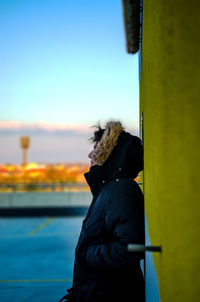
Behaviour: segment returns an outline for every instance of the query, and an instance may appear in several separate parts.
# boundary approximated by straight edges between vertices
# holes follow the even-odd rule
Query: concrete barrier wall
[[[17,207],[42,207],[49,206],[53,207],[62,206],[89,206],[91,202],[92,198],[92,194],[89,192],[50,192],[40,193],[42,192],[36,193],[30,192],[26,193],[17,192],[13,193],[1,193],[0,196],[0,208]]]

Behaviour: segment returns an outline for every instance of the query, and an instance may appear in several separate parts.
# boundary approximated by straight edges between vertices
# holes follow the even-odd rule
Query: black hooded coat
[[[95,165],[91,167],[89,172],[84,174],[93,195],[93,199],[88,211],[87,215],[83,222],[81,231],[75,253],[75,257],[73,283],[73,301],[79,302],[134,301],[144,301],[144,281],[140,266],[140,259],[144,257],[143,253],[135,253],[127,251],[127,243],[144,244],[144,208],[143,195],[138,184],[133,180],[143,168],[143,151],[141,140],[137,137],[123,131],[119,136],[117,144],[113,149],[107,160],[101,166]]]

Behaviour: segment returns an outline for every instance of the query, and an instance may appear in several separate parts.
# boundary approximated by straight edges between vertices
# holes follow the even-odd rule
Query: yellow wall
[[[163,250],[162,254],[153,254],[158,278],[161,300],[162,302],[181,301],[198,302],[200,297],[200,219],[198,211],[200,211],[200,82],[199,74],[200,70],[200,1],[144,0],[141,83],[140,90],[140,100],[141,112],[144,112],[144,159],[145,163],[144,182],[145,207],[149,228],[151,245],[162,245]]]

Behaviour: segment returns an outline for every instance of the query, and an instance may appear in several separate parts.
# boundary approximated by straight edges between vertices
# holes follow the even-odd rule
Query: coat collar
[[[105,183],[104,177],[103,175],[103,171],[101,166],[100,166],[95,165],[90,168],[89,172],[85,173],[84,175],[87,182],[90,188],[91,192],[93,195],[94,196],[99,193],[102,187]]]

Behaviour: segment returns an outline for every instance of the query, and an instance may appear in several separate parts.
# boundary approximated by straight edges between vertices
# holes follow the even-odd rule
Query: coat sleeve
[[[118,195],[113,197],[113,198],[109,203],[106,210],[105,221],[105,226],[108,231],[112,234],[114,239],[110,242],[103,242],[100,244],[96,244],[88,247],[85,253],[85,257],[86,265],[91,268],[97,269],[110,268],[128,268],[132,265],[138,264],[140,259],[143,258],[144,254],[136,252],[135,253],[127,251],[127,247],[128,243],[144,244],[144,215],[143,198],[139,201],[137,197],[133,198],[133,195],[125,194]]]

